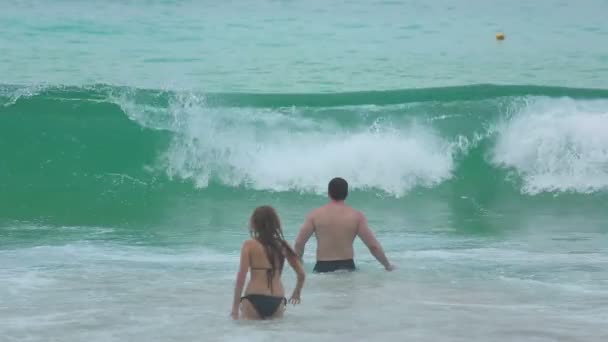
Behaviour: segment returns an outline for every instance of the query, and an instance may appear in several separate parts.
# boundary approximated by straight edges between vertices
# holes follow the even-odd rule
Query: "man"
[[[312,211],[307,217],[297,237],[295,244],[295,252],[302,258],[305,245],[314,231],[317,240],[316,263],[313,272],[332,272],[338,270],[355,270],[353,243],[357,235],[365,244],[371,253],[384,267],[388,271],[394,270],[385,255],[382,247],[368,226],[367,220],[364,214],[345,204],[345,200],[348,194],[348,183],[343,179],[338,177],[331,180],[328,185],[329,203]]]

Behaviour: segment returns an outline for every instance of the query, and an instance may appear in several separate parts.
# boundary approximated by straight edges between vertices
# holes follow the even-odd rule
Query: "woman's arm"
[[[237,273],[234,294],[232,309],[231,315],[233,319],[238,319],[239,313],[240,300],[249,267],[249,241],[245,241],[242,246],[241,250],[240,261],[239,269]]]
[[[297,254],[293,254],[287,253],[286,257],[291,267],[293,268],[297,275],[297,283],[295,288],[289,301],[292,304],[299,304],[301,300],[300,298],[302,289],[304,285],[305,279],[305,272],[300,259]]]

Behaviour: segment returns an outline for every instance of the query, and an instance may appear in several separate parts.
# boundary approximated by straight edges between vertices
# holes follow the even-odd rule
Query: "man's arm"
[[[358,230],[357,234],[368,248],[371,254],[384,266],[387,271],[391,271],[393,267],[388,260],[384,252],[382,247],[375,237],[373,231],[369,228],[366,216],[360,213],[359,221]]]
[[[313,221],[311,215],[308,215],[298,234],[294,247],[296,254],[302,259],[303,257],[305,246],[307,242],[311,236],[314,231],[314,226]]]

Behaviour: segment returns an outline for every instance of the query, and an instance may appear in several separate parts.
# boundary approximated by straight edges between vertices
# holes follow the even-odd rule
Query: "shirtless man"
[[[364,214],[345,204],[345,200],[348,194],[348,184],[343,178],[334,178],[329,183],[328,187],[329,203],[312,211],[307,217],[297,237],[295,244],[295,252],[302,258],[305,245],[314,232],[317,240],[316,263],[313,272],[332,272],[338,270],[355,270],[353,243],[356,236],[359,236],[368,248],[373,256],[382,264],[387,271],[393,270],[393,266],[389,262],[381,246],[368,226],[367,220]]]

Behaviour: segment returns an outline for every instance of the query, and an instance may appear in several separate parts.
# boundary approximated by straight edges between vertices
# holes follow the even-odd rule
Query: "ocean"
[[[298,341],[608,341],[608,208],[608,0],[458,1],[454,0],[232,1],[141,0],[96,2],[80,0],[5,0],[0,11],[0,330],[1,341],[272,341],[283,338]],[[229,315],[241,244],[248,236],[248,219],[256,205],[270,204],[278,210],[286,237],[292,243],[308,211],[327,202],[327,182],[338,175],[350,182],[349,204],[363,211],[397,271],[385,272],[358,239],[355,244],[358,273],[313,275],[315,240],[311,239],[305,253],[306,282],[300,306],[290,307],[281,321],[234,322]],[[288,267],[283,278],[289,294],[296,275]],[[504,32],[506,40],[496,41],[497,32]]]

